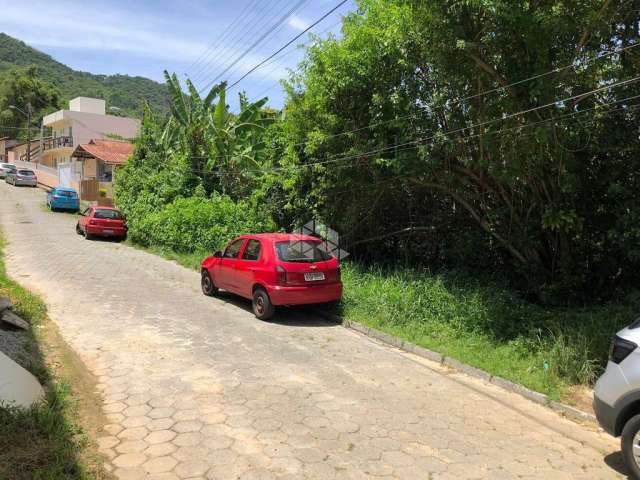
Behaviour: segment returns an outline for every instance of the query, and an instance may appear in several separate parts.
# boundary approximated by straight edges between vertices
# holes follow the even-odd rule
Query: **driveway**
[[[247,302],[203,297],[199,289],[199,274],[157,257],[117,243],[85,240],[74,233],[75,217],[44,211],[45,194],[39,189],[16,188],[0,182],[0,224],[7,240],[6,261],[9,274],[27,287],[40,293],[48,303],[50,315],[67,341],[98,378],[109,423],[98,442],[117,478],[124,479],[338,479],[353,478],[422,479],[521,478],[598,479],[621,478],[609,465],[617,460],[618,442],[591,428],[580,426],[518,396],[374,342],[340,326],[328,324],[302,310],[283,311],[270,323],[255,320]]]

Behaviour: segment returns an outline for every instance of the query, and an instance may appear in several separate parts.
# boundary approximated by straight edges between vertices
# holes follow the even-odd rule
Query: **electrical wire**
[[[252,34],[265,31],[278,16],[278,10],[282,7],[286,7],[288,0],[277,0],[272,4],[265,4],[262,9],[256,10],[244,27],[227,40],[225,45],[220,45],[217,50],[213,50],[207,63],[192,80],[195,84],[217,74],[222,69],[224,69],[237,53],[237,50],[242,46],[250,39]],[[274,10],[276,13],[269,15]]]
[[[209,45],[197,59],[188,66],[186,70],[189,71],[197,67],[206,60],[206,58],[224,42],[229,34],[240,24],[240,20],[244,19],[247,12],[248,12],[261,0],[250,0],[250,1],[236,18],[230,23],[227,26],[216,40]]]
[[[266,63],[272,59],[305,34],[328,17],[334,12],[350,0],[342,0],[334,7],[317,20],[304,30],[293,38],[282,47],[273,53],[261,62],[252,68],[230,86],[229,89],[235,86],[247,77]]]
[[[211,80],[203,87],[200,89],[200,93],[211,87],[217,81],[225,75],[230,69],[236,65],[243,59],[261,43],[267,38],[281,27],[287,20],[294,13],[302,6],[310,0],[298,0],[296,4],[290,9],[270,28],[257,39],[246,49],[228,66],[224,70]]]

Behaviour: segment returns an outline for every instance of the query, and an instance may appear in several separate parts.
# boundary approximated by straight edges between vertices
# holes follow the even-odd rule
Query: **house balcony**
[[[60,148],[68,148],[73,147],[73,137],[67,136],[58,137],[45,139],[44,139],[42,143],[44,151],[49,150]]]

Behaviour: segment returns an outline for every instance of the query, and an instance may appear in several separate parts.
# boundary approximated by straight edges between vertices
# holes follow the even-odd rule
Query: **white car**
[[[7,174],[11,171],[15,172],[17,169],[16,165],[8,163],[0,163],[0,178],[6,178]]]
[[[594,408],[598,421],[604,430],[616,437],[621,437],[621,448],[624,460],[631,478],[640,480],[640,348],[640,317],[630,325],[617,333],[614,338],[609,361],[606,370],[596,384],[594,391]]]

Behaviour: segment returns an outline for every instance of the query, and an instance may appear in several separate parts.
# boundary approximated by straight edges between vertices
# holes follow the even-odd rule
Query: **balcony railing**
[[[73,138],[69,136],[64,136],[60,137],[50,138],[43,140],[43,150],[47,150],[59,148],[69,147],[73,147]]]

